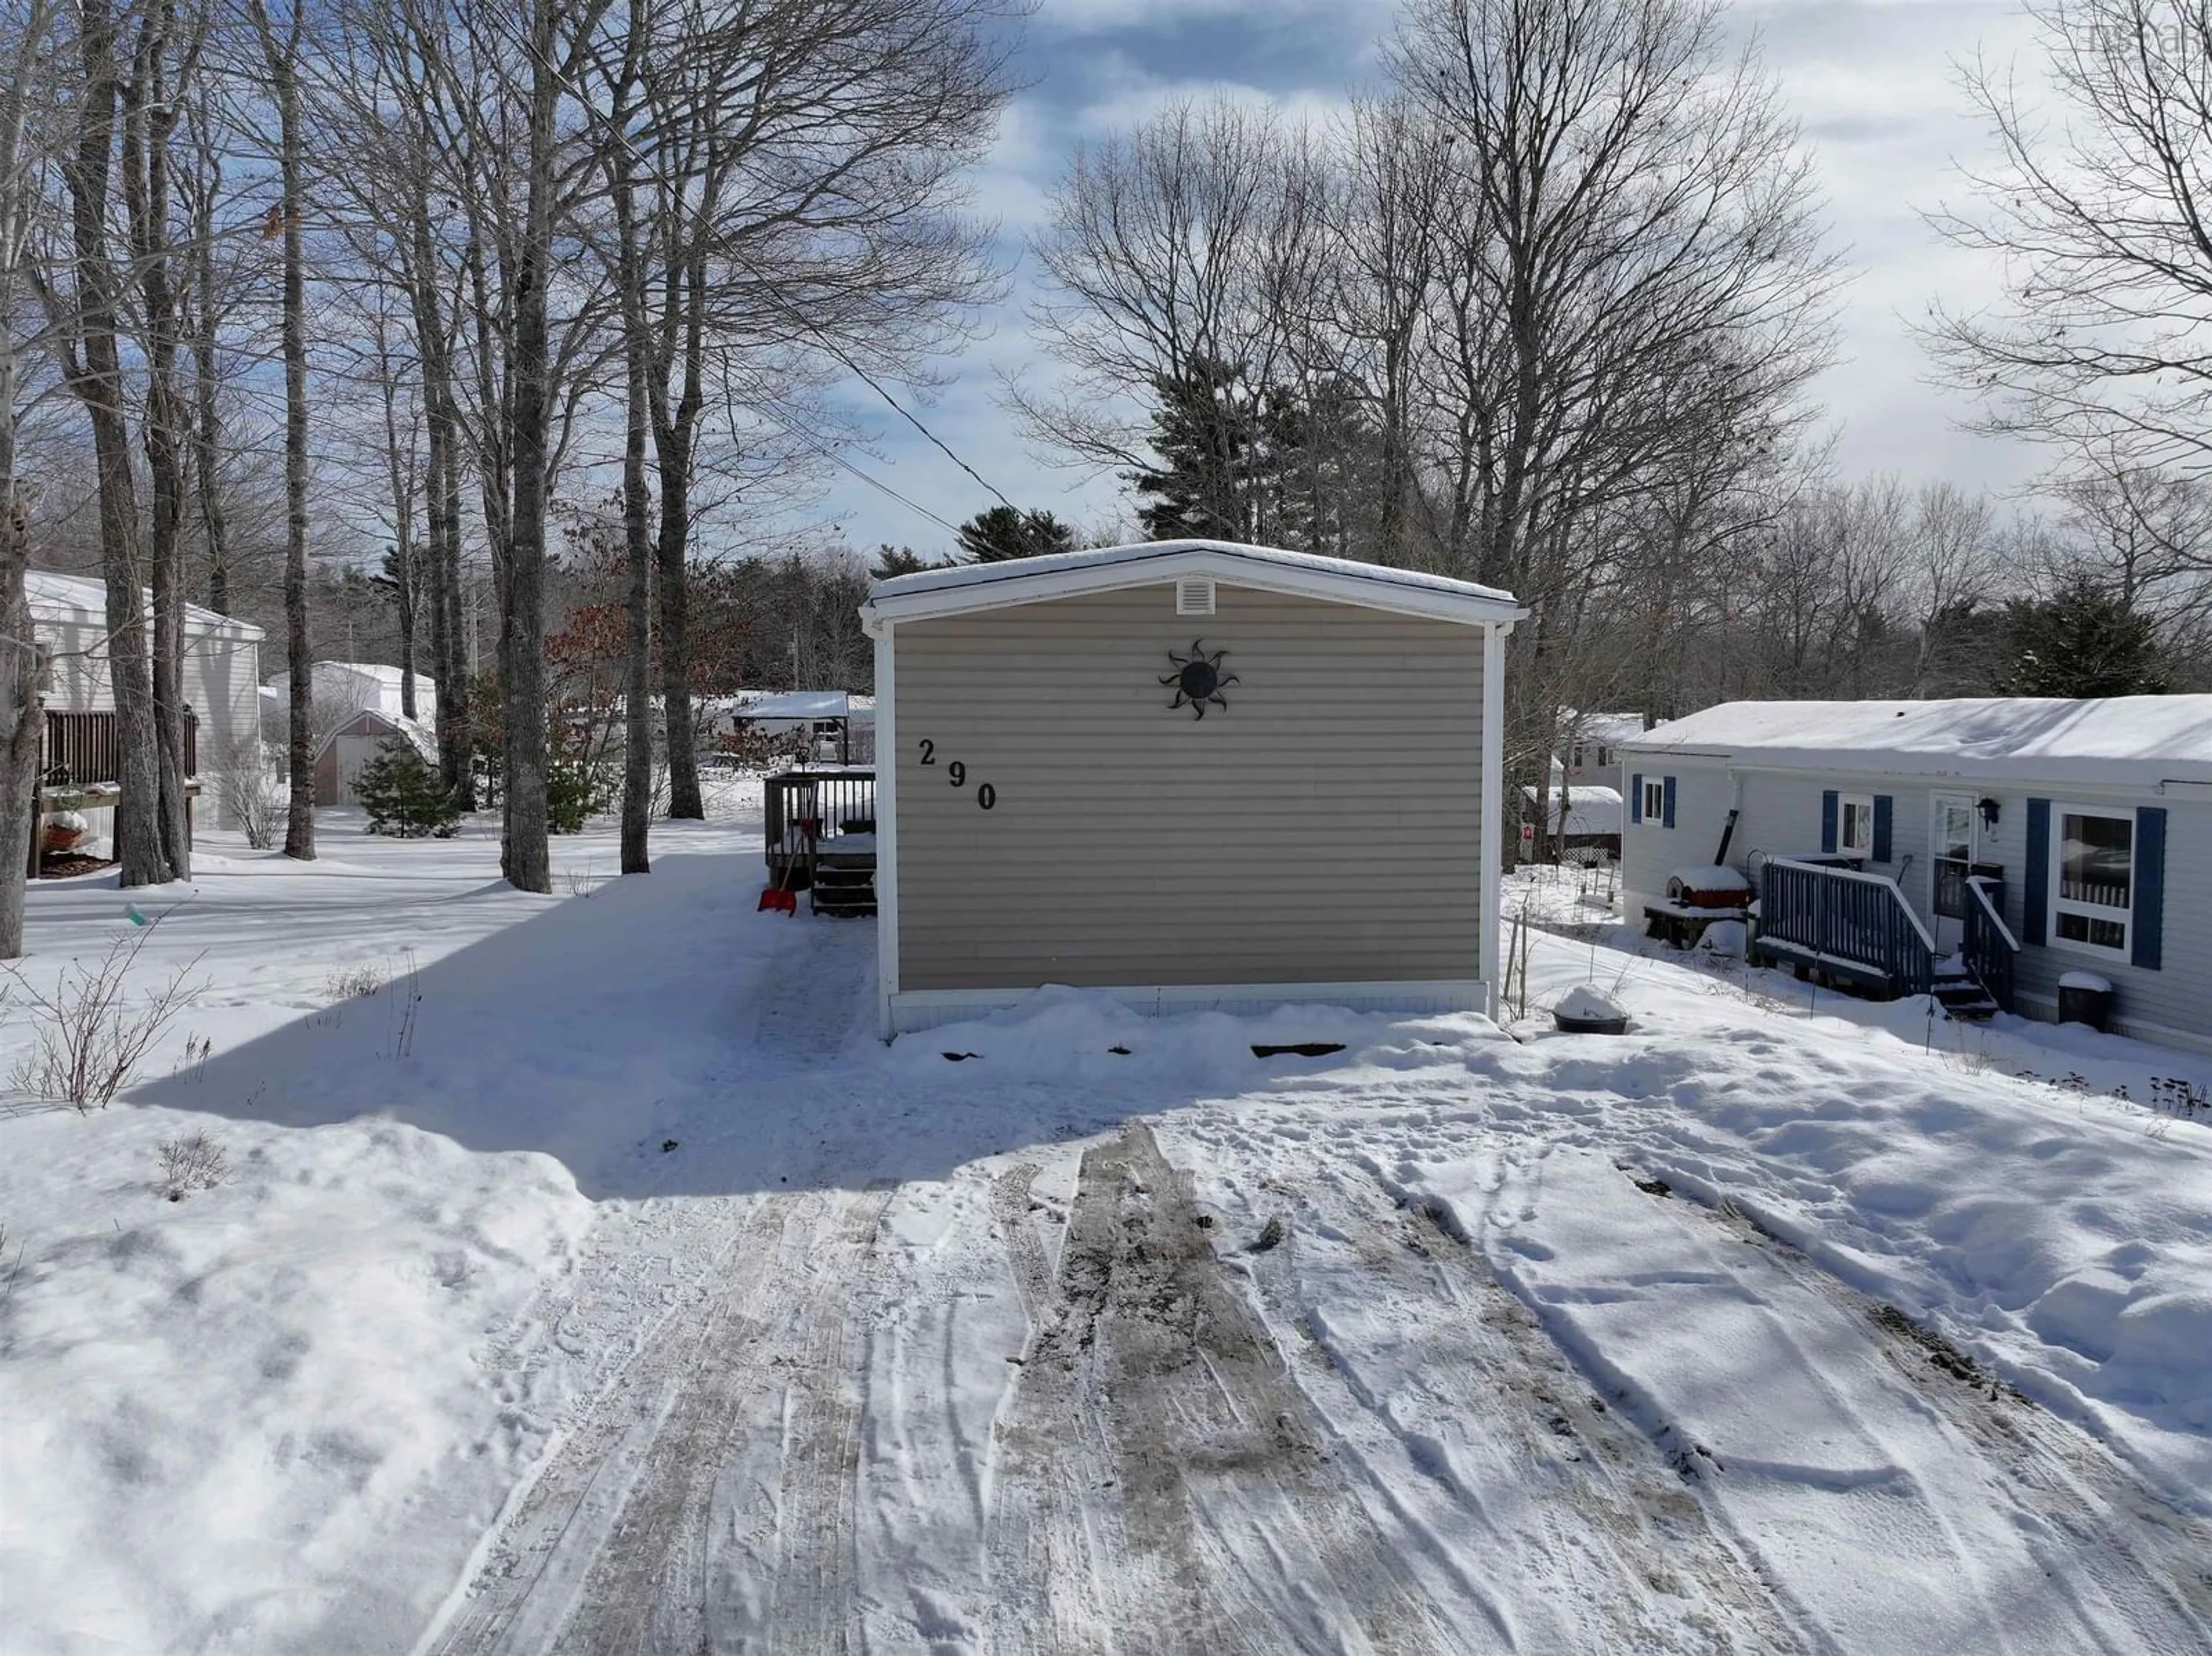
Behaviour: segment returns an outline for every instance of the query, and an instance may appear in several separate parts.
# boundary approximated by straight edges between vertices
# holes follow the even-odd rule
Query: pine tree
[[[2045,600],[2015,600],[2006,606],[2009,663],[1999,672],[1996,688],[2007,695],[2076,698],[2166,694],[2171,687],[2162,665],[2152,622],[2089,579],[2074,579]]]
[[[1152,416],[1152,446],[1162,464],[1126,474],[1141,500],[1138,517],[1152,539],[1208,538],[1251,542],[1256,536],[1255,493],[1261,487],[1259,399],[1247,381],[1243,366],[1200,356],[1181,375],[1160,377],[1152,385],[1159,403]]]
[[[410,740],[397,737],[388,739],[364,765],[356,785],[356,792],[368,815],[368,831],[399,837],[451,837],[458,829],[459,812],[439,773]]]
[[[873,579],[884,580],[939,567],[908,547],[879,544],[875,562],[870,572]]]
[[[970,562],[994,562],[1066,552],[1074,549],[1074,531],[1048,511],[1022,511],[1004,504],[981,512],[962,525],[957,532],[958,549]]]

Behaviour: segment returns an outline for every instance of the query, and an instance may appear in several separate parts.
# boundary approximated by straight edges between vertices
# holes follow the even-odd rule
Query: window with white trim
[[[1838,852],[1845,856],[1870,857],[1874,844],[1874,803],[1871,796],[1846,794],[1838,798]]]
[[[2127,955],[2132,916],[2135,821],[2132,812],[2088,807],[2054,806],[2051,882],[2051,943],[2061,947],[2124,959]]]
[[[1643,786],[1643,816],[1645,822],[1656,823],[1663,822],[1665,808],[1665,787],[1663,779],[1646,779]]]

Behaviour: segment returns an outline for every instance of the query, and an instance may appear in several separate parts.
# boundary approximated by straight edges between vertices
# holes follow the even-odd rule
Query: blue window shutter
[[[2027,803],[2023,895],[2024,943],[2045,946],[2048,940],[2051,817],[2051,801],[2032,798]]]
[[[2140,969],[2160,970],[2162,963],[2163,883],[2167,812],[2164,808],[2142,807],[2136,813],[2133,879],[2134,901],[2131,927],[2130,962]]]
[[[1671,775],[1664,778],[1663,789],[1663,826],[1671,830],[1675,826],[1676,810],[1676,779]]]
[[[1873,839],[1871,859],[1877,864],[1889,864],[1893,859],[1893,796],[1878,795],[1874,798]]]
[[[1822,793],[1821,818],[1821,850],[1824,854],[1833,854],[1838,847],[1838,792],[1830,789]]]
[[[1630,783],[1630,822],[1639,825],[1643,820],[1643,775],[1639,773],[1632,775]]]

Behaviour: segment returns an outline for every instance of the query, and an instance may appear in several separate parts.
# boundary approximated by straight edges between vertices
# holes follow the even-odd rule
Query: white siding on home
[[[1846,772],[1831,773],[1730,768],[1721,760],[1630,754],[1626,772],[1677,777],[1676,828],[1671,834],[1649,822],[1628,826],[1624,844],[1624,885],[1631,924],[1640,924],[1643,901],[1663,895],[1668,873],[1677,865],[1710,861],[1729,800],[1740,786],[1743,808],[1727,861],[1749,873],[1764,857],[1813,855],[1821,852],[1822,795],[1826,791],[1887,797],[1893,801],[1891,857],[1886,864],[1867,860],[1868,870],[1893,877],[1916,912],[1933,923],[1932,801],[1939,793],[1996,801],[1999,818],[1993,828],[1978,825],[1977,861],[2002,869],[2006,920],[2026,946],[2015,959],[2015,988],[2024,1016],[2054,1016],[2058,978],[2069,969],[2094,972],[2115,984],[2118,1028],[2151,1040],[2182,1039],[2212,1046],[2212,935],[2203,918],[2212,913],[2212,803],[2197,793],[2081,790]],[[2161,968],[2153,972],[2125,961],[2046,944],[2026,935],[2027,828],[2030,798],[2051,800],[2053,824],[2068,803],[2131,810],[2148,805],[2166,810]]]
[[[1177,617],[1172,583],[896,624],[896,913],[902,992],[1024,987],[1046,982],[1107,986],[1469,980],[1480,977],[1482,629],[1220,585],[1213,616]],[[1228,705],[1200,719],[1169,707],[1170,651],[1189,654],[1195,637],[1225,656]],[[979,808],[983,785],[995,791],[993,810]]]
[[[259,738],[258,641],[216,634],[187,634],[183,675],[185,699],[199,717],[199,762],[203,773],[216,768],[228,743],[257,743]],[[54,650],[50,686],[44,699],[46,708],[70,712],[110,712],[115,705],[103,625],[72,621],[40,621],[36,634]]]
[[[1659,762],[1631,753],[1624,756],[1622,783],[1625,803],[1622,878],[1631,923],[1641,925],[1643,902],[1664,898],[1668,879],[1674,868],[1712,863],[1733,797],[1733,782],[1722,762],[1672,755]],[[1649,782],[1672,776],[1675,782],[1675,816],[1672,830],[1656,816],[1636,822],[1636,801],[1632,793],[1639,778]],[[1744,843],[1741,827],[1731,845],[1730,862],[1741,868]]]

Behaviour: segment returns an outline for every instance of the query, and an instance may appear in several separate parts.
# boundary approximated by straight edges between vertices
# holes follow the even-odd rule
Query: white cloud
[[[2008,488],[2041,469],[2042,454],[1959,429],[1968,407],[1925,382],[1929,364],[1911,328],[1934,300],[1973,306],[1998,294],[1994,262],[1946,247],[1922,221],[1920,211],[1966,197],[1953,163],[1987,164],[1990,141],[1955,82],[1953,62],[1977,53],[2035,72],[2034,26],[2013,0],[1765,0],[1729,13],[1730,31],[1758,40],[1764,62],[1807,130],[1835,240],[1857,274],[1840,311],[1843,360],[1815,389],[1840,429],[1838,459],[1847,473],[1876,470]],[[1176,98],[1215,93],[1322,119],[1337,112],[1372,68],[1371,43],[1391,27],[1395,8],[1355,0],[1048,0],[1030,27],[1040,81],[1014,105],[977,185],[979,208],[1000,218],[1012,243],[1042,220],[1050,187],[1074,143],[1126,128]],[[992,336],[963,355],[956,381],[923,418],[979,470],[1021,504],[1046,507],[1089,525],[1127,511],[1112,479],[1085,481],[1030,452],[1012,416],[995,402],[999,373],[1048,384],[1054,372],[1027,337],[1021,306],[1024,271]],[[872,414],[884,479],[957,523],[990,501],[975,483],[893,416]],[[858,545],[889,539],[935,547],[944,532],[849,480],[836,486],[836,509]]]

